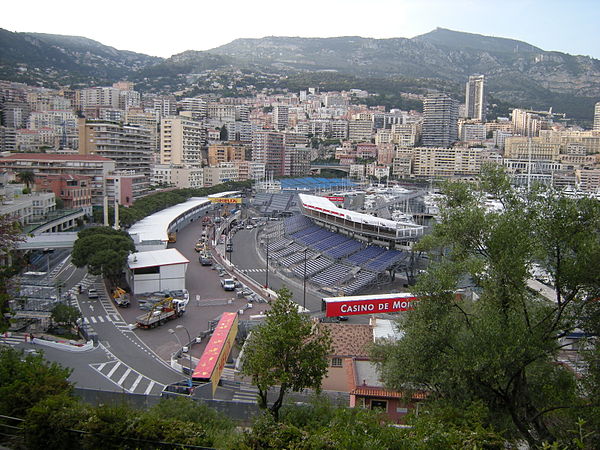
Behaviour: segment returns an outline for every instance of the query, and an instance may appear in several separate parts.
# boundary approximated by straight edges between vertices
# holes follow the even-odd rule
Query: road
[[[233,243],[233,252],[228,257],[238,270],[244,273],[249,277],[256,281],[258,285],[265,285],[267,280],[266,273],[266,261],[262,255],[257,251],[258,241],[257,243],[259,228],[255,227],[251,230],[243,229],[235,233],[232,239]],[[304,306],[303,280],[299,279],[282,279],[276,269],[271,262],[269,266],[269,276],[268,280],[269,288],[273,290],[277,290],[283,287],[287,288],[292,292],[294,300],[299,304]],[[306,301],[305,307],[313,313],[319,313],[321,310],[321,300],[322,296],[312,290],[309,284],[307,284]]]
[[[63,291],[72,293],[85,321],[99,337],[99,345],[92,350],[74,353],[50,348],[43,349],[47,358],[73,369],[70,379],[80,387],[150,394],[158,394],[166,384],[182,380],[184,375],[174,370],[168,365],[171,355],[180,348],[178,341],[168,330],[174,329],[182,342],[186,343],[188,339],[185,330],[174,328],[182,324],[193,337],[208,329],[209,321],[215,320],[225,311],[234,312],[242,310],[247,306],[246,300],[236,298],[234,293],[222,290],[218,272],[209,266],[201,266],[194,245],[203,233],[200,222],[195,222],[177,233],[177,242],[169,245],[176,248],[190,260],[186,275],[186,286],[190,294],[190,301],[183,316],[154,329],[131,329],[137,316],[143,314],[134,298],[129,308],[117,308],[108,295],[100,278],[87,274],[84,269],[76,269],[67,258],[59,262],[50,273],[63,283]],[[232,236],[233,252],[227,255],[242,275],[251,278],[261,292],[266,282],[266,262],[257,250],[257,239],[258,227],[251,230],[240,230]],[[300,304],[304,304],[302,280],[282,280],[271,265],[269,273],[269,289],[276,290],[284,286],[291,290],[296,301]],[[320,314],[321,296],[307,285],[306,306],[312,313]],[[266,304],[256,304],[245,314],[261,314],[266,308]],[[86,293],[88,287],[95,287],[101,296],[97,299],[89,299]],[[202,346],[194,346],[191,353],[193,358],[200,358]],[[83,293],[79,294],[77,287],[80,283],[84,287]],[[18,347],[29,348],[32,344],[17,344]],[[365,318],[351,319],[358,321]]]

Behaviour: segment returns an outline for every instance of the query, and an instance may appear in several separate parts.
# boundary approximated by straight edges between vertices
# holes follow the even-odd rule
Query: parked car
[[[206,266],[211,266],[213,263],[212,257],[210,255],[206,254],[201,254],[199,258],[199,261],[201,265]]]
[[[221,284],[224,290],[227,291],[231,291],[235,290],[235,284],[234,280],[230,278],[226,278],[221,280]]]

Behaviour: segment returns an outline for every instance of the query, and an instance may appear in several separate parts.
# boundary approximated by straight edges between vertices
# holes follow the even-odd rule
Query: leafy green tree
[[[227,141],[228,139],[228,130],[226,126],[224,125],[223,125],[220,130],[220,140],[223,141]]]
[[[76,431],[81,423],[85,423],[92,414],[92,410],[70,395],[60,394],[45,398],[33,406],[28,410],[22,431],[27,448],[32,449],[60,450],[68,448],[81,448],[81,434]]]
[[[45,361],[41,355],[23,355],[23,352],[10,348],[0,348],[0,414],[19,417],[25,417],[27,410],[40,401],[50,396],[72,392],[72,385],[67,381],[72,369],[64,368],[57,364]]]
[[[185,422],[172,418],[161,418],[152,413],[136,410],[126,405],[119,405],[115,406],[102,406],[95,408],[89,419],[79,424],[85,433],[82,440],[82,447],[88,449],[153,449],[162,447],[161,443],[171,443],[169,447],[198,446],[212,446],[216,444],[209,438],[203,424],[195,422]]]
[[[14,251],[18,243],[24,241],[26,237],[21,234],[22,229],[19,222],[7,215],[0,215],[0,260],[2,260],[2,264],[0,264],[0,332],[5,332],[8,328],[9,324],[7,316],[8,310],[8,302],[11,298],[9,292],[12,277],[18,273],[18,264],[16,264],[15,253]]]
[[[80,311],[75,307],[59,303],[53,309],[51,315],[51,319],[56,323],[71,328],[76,324],[77,319],[81,317]]]
[[[399,324],[405,334],[397,343],[380,345],[374,353],[381,361],[380,367],[383,379],[393,389],[425,388],[429,391],[431,400],[444,400],[453,406],[465,406],[479,400],[493,412],[490,419],[492,424],[526,440],[532,445],[555,441],[562,430],[573,429],[575,425],[568,415],[583,405],[593,409],[596,400],[578,387],[578,382],[572,371],[559,362],[559,354],[565,345],[562,339],[579,329],[588,329],[591,317],[597,317],[600,271],[600,203],[590,198],[571,199],[554,192],[535,190],[526,196],[513,190],[500,169],[487,169],[481,187],[495,196],[502,208],[491,211],[484,206],[485,193],[460,182],[446,185],[441,223],[420,243],[419,248],[429,250],[434,258],[429,270],[418,282],[415,291],[421,298],[414,310],[404,315]],[[531,271],[534,264],[547,270],[554,283],[550,299],[530,286]],[[454,293],[468,282],[477,295],[457,297]]]
[[[245,345],[242,360],[242,373],[251,377],[253,383],[258,387],[259,407],[270,410],[276,421],[286,393],[290,391],[296,392],[306,388],[320,389],[322,379],[327,370],[328,364],[327,357],[330,351],[331,339],[327,331],[315,325],[309,317],[298,312],[298,304],[293,302],[291,292],[285,287],[276,292],[278,296],[273,303],[263,324],[253,330]],[[268,396],[269,389],[279,386],[274,402],[269,406]]]
[[[225,442],[230,438],[234,428],[234,424],[231,419],[224,414],[208,406],[204,403],[182,397],[173,399],[169,398],[163,399],[148,412],[162,419],[171,419],[178,420],[182,422],[189,422],[202,425],[206,431],[208,438],[215,443],[221,443]]]
[[[35,176],[34,172],[30,171],[22,171],[17,173],[17,178],[18,178],[20,182],[25,184],[27,189],[30,190],[32,185],[35,183]]]
[[[114,282],[118,280],[125,266],[128,255],[135,251],[135,246],[130,236],[125,231],[118,231],[108,227],[96,227],[83,230],[78,233],[78,239],[75,241],[72,254],[72,262],[77,267],[83,267],[87,265],[90,273],[96,275],[102,275]]]

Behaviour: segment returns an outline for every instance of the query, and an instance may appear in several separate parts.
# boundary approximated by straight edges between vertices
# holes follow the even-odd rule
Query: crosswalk
[[[120,317],[114,314],[105,314],[107,315],[102,315],[85,317],[82,321],[86,324],[90,324],[110,322],[115,323],[115,324],[119,323],[125,324]]]
[[[154,394],[158,395],[164,389],[164,385],[145,376],[133,369],[106,350],[105,350],[111,358],[108,362],[88,364],[93,369],[120,388],[127,392],[147,395]]]
[[[234,393],[233,396],[232,401],[236,402],[245,403],[256,403],[257,401],[258,390],[255,386],[242,384]]]
[[[10,333],[6,332],[8,333],[0,334],[0,344],[11,346],[13,347],[17,345],[29,342],[29,335],[25,333]]]
[[[266,271],[266,269],[262,268],[251,268],[247,269],[239,269],[241,272],[246,273],[265,273]]]
[[[83,304],[87,303],[94,305],[99,302],[102,306],[107,314],[85,317],[82,322],[93,329],[93,324],[97,324],[111,322],[120,330],[124,332],[131,332],[130,325],[125,322],[117,311],[113,302],[107,294],[102,280],[97,276],[86,274],[83,279],[79,284],[83,292],[86,292],[90,288],[95,288],[99,295],[98,299],[87,299],[83,293],[78,303]],[[79,290],[78,286],[74,286],[69,292],[75,295],[78,294]]]

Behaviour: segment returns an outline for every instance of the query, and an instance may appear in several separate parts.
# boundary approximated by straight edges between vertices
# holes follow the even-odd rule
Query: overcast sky
[[[426,33],[438,27],[461,31],[522,40],[546,50],[554,50],[600,58],[600,0],[298,0],[235,0],[221,1],[199,0],[145,0],[112,0],[90,1],[56,0],[2,1],[0,27],[11,31],[34,32],[84,36],[119,49],[166,57],[188,50],[207,50],[227,43],[237,38],[258,38],[266,36],[290,36],[313,37],[356,36],[379,38],[410,37]]]

